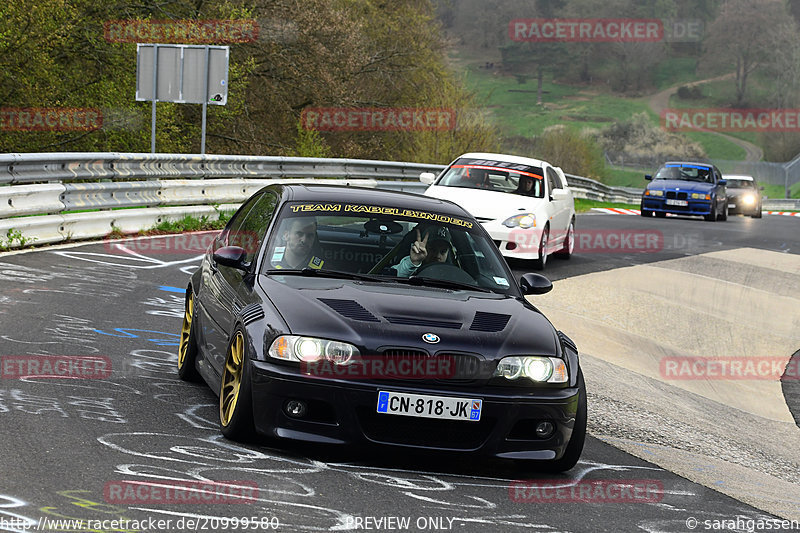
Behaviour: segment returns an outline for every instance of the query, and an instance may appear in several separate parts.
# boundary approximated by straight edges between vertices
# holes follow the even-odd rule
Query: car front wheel
[[[566,234],[562,249],[553,254],[563,259],[570,259],[574,251],[575,243],[574,219],[571,221]]]
[[[251,438],[254,434],[252,404],[252,396],[250,378],[248,348],[243,328],[237,327],[228,345],[222,377],[219,398],[219,413],[220,429],[224,436],[232,440],[245,441]]]
[[[547,249],[549,241],[549,226],[547,226],[543,229],[542,236],[540,241],[539,250],[539,258],[535,262],[535,267],[540,270],[544,270],[546,265],[547,259]]]

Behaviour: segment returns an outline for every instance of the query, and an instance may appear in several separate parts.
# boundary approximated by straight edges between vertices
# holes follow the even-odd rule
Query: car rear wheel
[[[187,296],[185,300],[185,310],[178,351],[177,369],[179,378],[185,381],[196,381],[200,378],[196,368],[197,344],[194,323],[194,295],[191,285],[187,290]]]
[[[549,241],[549,226],[545,226],[543,230],[541,239],[539,247],[539,258],[535,260],[535,267],[540,270],[544,270],[546,266],[547,258],[547,249]]]
[[[571,221],[566,234],[562,249],[553,254],[563,259],[570,259],[574,251],[575,244],[574,241],[574,219]]]
[[[254,433],[252,405],[252,396],[250,379],[248,350],[244,331],[238,326],[232,337],[227,349],[219,396],[219,418],[221,431],[226,438],[239,441],[246,441],[253,437]]]
[[[557,473],[569,470],[575,466],[579,460],[584,446],[587,426],[587,397],[585,384],[582,372],[579,372],[577,381],[579,392],[578,405],[571,437],[563,456],[559,459],[554,461],[521,461],[521,466],[527,470],[550,473]]]

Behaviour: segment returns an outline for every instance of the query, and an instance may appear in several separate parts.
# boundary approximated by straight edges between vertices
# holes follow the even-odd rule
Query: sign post
[[[229,46],[165,44],[141,44],[137,45],[137,74],[136,101],[152,101],[151,122],[151,153],[155,153],[156,115],[156,102],[193,103],[202,104],[201,153],[205,154],[207,104],[222,105],[227,104],[229,51]]]

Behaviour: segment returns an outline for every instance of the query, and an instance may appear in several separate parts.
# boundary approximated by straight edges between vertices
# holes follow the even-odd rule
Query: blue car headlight
[[[644,192],[645,196],[650,196],[661,197],[665,194],[663,190],[649,190],[649,189]]]

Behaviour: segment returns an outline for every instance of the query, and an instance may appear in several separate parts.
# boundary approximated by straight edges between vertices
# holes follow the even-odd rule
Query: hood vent
[[[264,318],[265,314],[260,304],[252,304],[247,306],[241,310],[241,317],[245,325],[249,325],[251,323]]]
[[[355,320],[369,322],[379,322],[379,319],[372,314],[357,302],[350,300],[320,298],[318,300],[327,305],[342,316]]]
[[[475,315],[474,319],[469,329],[473,331],[490,332],[500,332],[505,328],[511,318],[510,315],[482,312],[478,311]]]
[[[433,328],[461,329],[461,323],[417,318],[412,317],[390,316],[385,316],[386,320],[394,324],[418,326]]]

